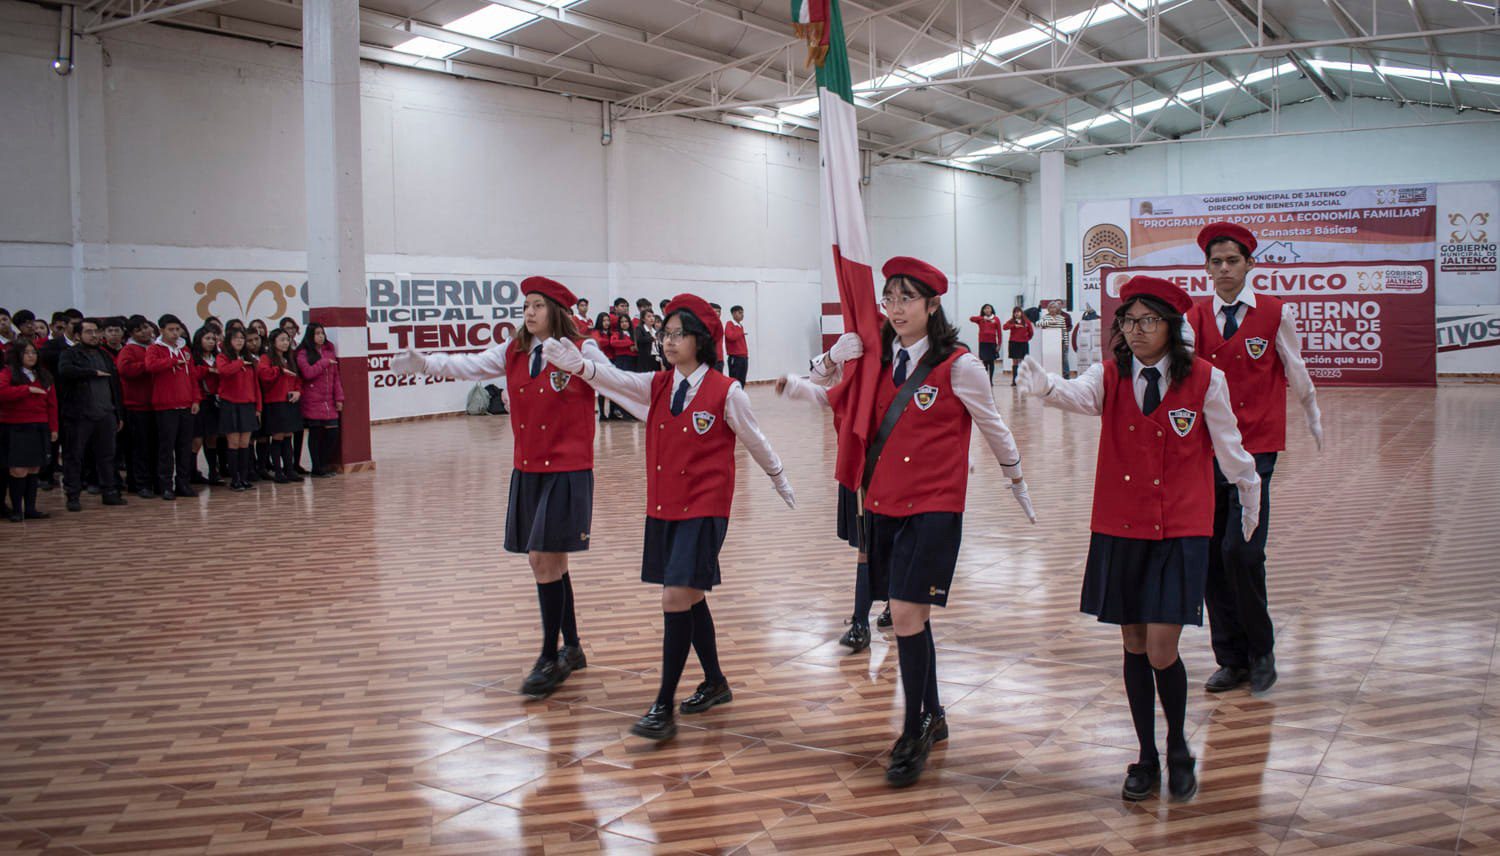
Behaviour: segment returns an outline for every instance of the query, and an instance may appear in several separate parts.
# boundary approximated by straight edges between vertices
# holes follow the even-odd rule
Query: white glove
[[[1017,383],[1022,392],[1033,397],[1044,397],[1051,391],[1052,381],[1043,367],[1035,360],[1028,355],[1022,362],[1017,375]]]
[[[571,340],[553,338],[544,343],[542,354],[545,360],[558,368],[571,374],[576,374],[584,371],[585,359],[578,348]]]
[[[405,352],[392,357],[389,366],[391,371],[398,374],[408,375],[425,374],[427,358],[413,349],[409,349]]]
[[[1320,410],[1317,404],[1315,396],[1309,395],[1303,402],[1303,409],[1308,429],[1315,441],[1317,449],[1321,452],[1323,448],[1323,435]]]
[[[1036,524],[1037,518],[1024,480],[1010,483],[1009,488],[1015,499],[1022,509],[1031,524]]]
[[[1242,533],[1246,542],[1250,541],[1257,528],[1260,509],[1260,485],[1258,481],[1252,486],[1240,485],[1238,489],[1242,508],[1241,517]]]
[[[828,356],[831,361],[838,365],[863,356],[863,343],[857,333],[847,332],[840,336],[829,351]]]
[[[771,477],[774,487],[777,492],[786,503],[789,508],[794,509],[796,508],[795,494],[790,484],[783,471]]]

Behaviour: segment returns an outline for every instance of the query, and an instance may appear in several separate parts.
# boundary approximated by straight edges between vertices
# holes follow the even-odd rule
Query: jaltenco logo
[[[287,315],[288,299],[297,296],[297,287],[289,284],[285,285],[273,280],[261,281],[250,293],[248,299],[242,299],[235,286],[224,279],[216,278],[208,281],[195,283],[194,292],[200,296],[197,302],[196,311],[199,319],[203,320],[213,315],[226,319],[239,318],[247,322],[259,318],[274,324]]]

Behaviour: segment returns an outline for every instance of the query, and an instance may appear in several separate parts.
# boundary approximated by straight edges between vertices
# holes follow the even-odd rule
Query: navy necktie
[[[894,372],[893,379],[894,384],[899,387],[904,384],[907,378],[909,355],[907,349],[900,349],[897,356],[897,360]]]
[[[680,415],[685,406],[687,394],[690,388],[689,381],[685,379],[680,382],[671,402],[671,412],[674,417]]]
[[[530,376],[534,378],[538,376],[541,370],[542,364],[542,346],[538,344],[533,348],[529,370]]]
[[[1149,416],[1161,403],[1161,394],[1158,383],[1161,376],[1159,370],[1153,367],[1142,369],[1141,376],[1147,383],[1143,398],[1142,413]]]
[[[1223,326],[1223,338],[1227,340],[1238,330],[1237,311],[1242,304],[1237,302],[1228,305],[1222,308],[1225,318]]]

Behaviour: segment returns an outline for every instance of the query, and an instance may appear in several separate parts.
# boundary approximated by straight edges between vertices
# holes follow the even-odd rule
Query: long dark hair
[[[203,346],[203,339],[208,335],[217,335],[217,332],[207,322],[193,334],[191,341],[191,349],[192,359],[195,364],[205,365]]]
[[[716,338],[710,334],[706,326],[693,312],[685,308],[676,310],[671,314],[678,316],[684,333],[695,337],[696,349],[696,359],[699,364],[713,366],[718,360]],[[663,321],[663,331],[667,322]]]
[[[27,350],[37,354],[37,360],[31,370],[36,376],[35,384],[45,389],[51,387],[53,383],[52,377],[40,360],[39,351],[30,339],[17,339],[8,350],[6,363],[10,373],[11,385],[31,385],[34,381],[29,381],[24,374],[24,355]]]
[[[290,344],[290,336],[284,328],[278,327],[271,329],[267,338],[265,351],[268,356],[271,365],[282,369],[289,368],[288,359],[295,354]],[[280,337],[286,337],[289,341],[289,347],[285,355],[277,349],[276,343]]]
[[[247,334],[243,324],[236,325],[232,320],[227,327],[221,341],[220,352],[226,359],[245,360],[245,341]],[[237,348],[233,347],[231,343],[236,334],[241,338],[241,345]]]
[[[608,330],[605,329],[606,322],[615,317],[612,312],[606,311],[598,313],[594,327],[595,331],[605,333],[611,332],[618,327],[611,322]]]
[[[315,333],[320,330],[324,331],[325,339],[327,343],[326,328],[321,323],[310,321],[304,331],[304,337],[298,348],[302,350],[309,365],[316,364],[321,358],[321,350],[315,340]]]
[[[982,305],[980,312],[981,316],[985,316],[985,311],[988,310],[990,316],[996,316],[997,314],[992,304],[987,303]]]
[[[1117,307],[1110,330],[1114,358],[1121,378],[1128,379],[1132,377],[1134,356],[1120,328],[1120,321],[1131,306],[1138,302],[1161,317],[1168,326],[1168,338],[1167,353],[1170,358],[1168,377],[1171,382],[1179,382],[1188,378],[1192,374],[1194,354],[1185,343],[1182,334],[1183,315],[1161,300],[1150,296],[1136,296]]]
[[[928,341],[928,348],[920,363],[936,367],[949,357],[959,346],[959,331],[947,319],[940,302],[935,311],[928,316],[926,334]],[[937,297],[936,292],[916,279],[898,275],[887,280],[883,291],[895,286],[899,294],[903,286],[928,301]],[[888,317],[881,331],[882,350],[881,355],[882,364],[888,364],[892,361],[891,344],[896,338],[896,333]]]
[[[572,341],[576,343],[583,338],[572,319],[572,312],[558,302],[543,294],[539,294],[545,302],[548,311],[547,338]],[[518,328],[515,337],[516,345],[520,352],[529,352],[534,344],[534,338],[523,322]]]

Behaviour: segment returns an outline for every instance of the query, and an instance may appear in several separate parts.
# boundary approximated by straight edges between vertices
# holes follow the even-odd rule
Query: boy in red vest
[[[748,369],[748,346],[746,332],[743,322],[745,313],[743,306],[737,305],[731,307],[731,320],[724,323],[724,343],[727,356],[727,374],[744,385],[747,381]]]
[[[1048,374],[1028,356],[1018,378],[1023,391],[1052,407],[1102,417],[1089,542],[1080,610],[1122,628],[1124,685],[1140,747],[1137,763],[1129,765],[1121,796],[1128,800],[1144,800],[1159,788],[1162,767],[1154,737],[1155,711],[1153,684],[1168,723],[1169,792],[1180,801],[1197,793],[1195,766],[1185,735],[1187,675],[1177,650],[1182,625],[1201,625],[1214,516],[1212,499],[1216,464],[1226,474],[1245,505],[1234,529],[1248,539],[1256,526],[1260,488],[1253,458],[1242,446],[1223,373],[1192,353],[1184,335],[1184,314],[1192,308],[1192,299],[1172,282],[1140,275],[1124,284],[1112,331],[1113,360],[1092,365],[1075,381]]]
[[[173,501],[177,495],[196,496],[196,492],[189,484],[194,463],[192,451],[193,419],[199,408],[199,393],[195,384],[191,353],[187,345],[185,325],[174,315],[165,313],[157,323],[162,334],[145,350],[144,365],[151,378],[151,406],[155,416],[157,440],[157,476],[163,500]]]
[[[1247,229],[1230,221],[1205,225],[1197,239],[1214,285],[1214,295],[1197,299],[1186,317],[1195,334],[1197,354],[1224,373],[1245,449],[1254,455],[1261,481],[1260,514],[1254,538],[1241,538],[1232,523],[1240,509],[1235,489],[1215,472],[1215,522],[1206,595],[1214,653],[1220,667],[1204,684],[1209,692],[1224,692],[1249,682],[1252,692],[1265,692],[1275,683],[1274,633],[1268,610],[1265,557],[1270,506],[1269,485],[1279,451],[1285,448],[1287,391],[1290,386],[1319,450],[1322,446],[1322,430],[1314,386],[1300,353],[1300,342],[1294,316],[1280,299],[1245,287],[1246,276],[1253,268],[1257,238]]]

